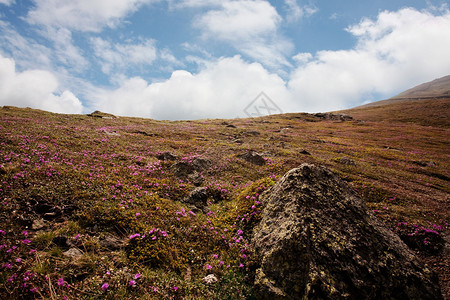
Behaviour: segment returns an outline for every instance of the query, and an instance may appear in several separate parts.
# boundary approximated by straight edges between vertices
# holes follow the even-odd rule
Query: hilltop
[[[420,124],[426,126],[434,126],[450,128],[450,75],[417,86],[389,99],[371,103],[350,109],[340,111],[339,113],[345,113],[360,119],[374,121],[403,122]]]
[[[80,298],[241,299],[254,297],[253,282],[258,264],[249,245],[253,229],[260,221],[264,204],[259,201],[262,194],[276,184],[283,175],[304,163],[324,166],[348,184],[376,218],[397,235],[439,276],[442,292],[449,297],[449,184],[450,176],[448,120],[435,119],[435,115],[447,116],[449,99],[430,99],[361,107],[346,111],[351,117],[335,114],[288,114],[246,119],[186,121],[173,122],[113,116],[99,112],[88,115],[64,115],[24,108],[4,107],[0,109],[0,197],[2,201],[0,212],[0,264],[0,296],[5,299],[23,297]],[[408,105],[412,105],[413,116],[406,117]]]

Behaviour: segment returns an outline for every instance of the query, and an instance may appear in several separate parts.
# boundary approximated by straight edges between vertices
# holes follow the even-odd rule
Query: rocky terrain
[[[450,295],[449,238],[449,111],[450,99],[441,97],[436,99],[387,101],[342,112],[310,114],[302,113],[233,120],[163,121],[123,117],[97,112],[87,115],[63,115],[25,108],[5,107],[0,108],[0,295],[3,299],[37,298],[58,299],[262,299],[448,299]]]

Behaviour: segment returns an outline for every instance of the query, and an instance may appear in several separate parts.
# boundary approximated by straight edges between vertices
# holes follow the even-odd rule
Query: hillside
[[[375,102],[354,108],[338,112],[348,114],[358,119],[374,121],[402,122],[417,123],[426,126],[450,127],[450,75],[417,86],[389,99]]]
[[[406,123],[400,122],[393,107],[384,106],[383,110],[356,109],[348,111],[356,118],[352,120],[329,114],[288,114],[249,119],[186,121],[171,122],[106,115],[99,112],[89,115],[61,115],[30,109],[4,107],[0,109],[0,214],[0,295],[2,299],[20,298],[119,299],[248,299],[253,297],[252,283],[256,263],[249,242],[252,229],[259,221],[263,204],[259,200],[260,195],[272,186],[287,172],[303,163],[322,165],[329,168],[352,187],[378,219],[399,235],[438,276],[444,295],[450,296],[449,231],[450,175],[448,119],[435,122],[427,116],[448,115],[448,100],[440,99],[436,107],[428,105],[410,108],[417,114]],[[204,278],[213,273],[218,281],[214,283]]]

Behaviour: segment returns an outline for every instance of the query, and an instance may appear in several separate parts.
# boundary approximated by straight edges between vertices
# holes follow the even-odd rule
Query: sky
[[[350,0],[83,0],[0,0],[0,104],[35,108],[60,113],[81,114],[98,110],[121,116],[145,117],[160,120],[185,120],[215,118],[236,118],[288,112],[325,112],[354,107],[363,104],[389,98],[413,86],[450,74],[450,13],[448,0],[376,0],[370,1]]]

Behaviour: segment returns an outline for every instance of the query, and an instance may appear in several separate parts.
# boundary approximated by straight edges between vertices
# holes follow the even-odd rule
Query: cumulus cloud
[[[102,71],[107,74],[111,73],[111,72],[141,65],[150,65],[157,59],[157,50],[154,44],[154,40],[148,39],[143,40],[139,43],[134,44],[130,43],[124,44],[116,43],[114,44],[101,38],[93,38],[90,40],[94,50],[94,54],[99,59],[102,67]]]
[[[137,10],[142,4],[156,2],[160,0],[79,0],[75,1],[71,0],[34,0],[35,4],[35,8],[28,12],[27,21],[32,24],[43,25],[49,27],[63,27],[72,30],[91,32],[100,32],[105,26],[110,27],[115,27],[123,18]]]
[[[81,113],[84,108],[77,97],[69,91],[64,91],[58,95],[57,93],[58,87],[58,81],[54,75],[47,71],[39,70],[29,70],[21,72],[17,72],[15,68],[15,64],[14,60],[0,56],[0,105],[11,105],[15,106],[36,108],[59,113]]]
[[[98,90],[92,95],[95,99],[96,107],[117,114],[156,118],[157,119],[190,119],[213,118],[233,118],[244,115],[243,109],[263,90],[269,95],[273,95],[281,109],[286,102],[287,96],[283,80],[278,76],[270,73],[257,63],[247,63],[238,56],[230,58],[222,58],[206,65],[204,69],[195,74],[182,70],[175,71],[169,79],[161,82],[150,84],[138,77],[129,79],[116,90]]]
[[[298,4],[296,0],[285,0],[285,9],[287,13],[287,14],[286,18],[288,22],[294,22],[300,20],[302,17],[314,15],[318,10],[316,7],[308,5],[303,7]]]
[[[358,40],[353,49],[334,51],[320,51],[316,53],[299,53],[292,58],[297,63],[286,80],[270,71],[261,64],[247,62],[239,56],[207,61],[202,61],[202,69],[196,74],[181,70],[173,72],[170,78],[162,82],[150,83],[138,77],[126,80],[121,86],[114,90],[98,90],[93,96],[97,107],[121,115],[129,115],[162,119],[232,118],[238,116],[245,116],[243,110],[262,90],[285,112],[306,112],[329,111],[359,105],[364,101],[378,100],[383,99],[373,97],[390,97],[403,90],[423,82],[446,75],[450,69],[450,34],[450,11],[442,11],[438,14],[407,8],[394,12],[381,12],[376,19],[365,19],[346,30]]]
[[[395,12],[386,11],[379,13],[377,20],[365,19],[346,30],[358,40],[354,49],[337,51],[319,51],[312,58],[307,54],[302,54],[296,57],[302,61],[298,68],[293,72],[288,83],[289,90],[293,97],[298,100],[298,105],[293,105],[294,109],[300,109],[308,111],[328,111],[360,104],[362,101],[380,100],[372,98],[374,94],[380,97],[390,97],[403,90],[425,81],[447,75],[450,69],[450,14],[447,9],[436,16],[429,11],[420,11],[410,8],[405,8]]]
[[[247,0],[243,1],[235,1],[223,2],[220,8],[209,11],[202,15],[195,21],[194,25],[203,31],[203,38],[219,40],[230,44],[237,50],[246,55],[272,68],[290,65],[285,56],[292,51],[293,47],[292,43],[278,33],[278,29],[282,21],[282,19],[275,8],[267,1],[256,1]]]
[[[4,4],[4,5],[8,6],[14,3],[16,1],[14,0],[0,0],[0,4]]]

